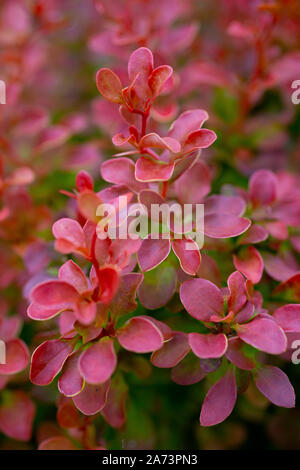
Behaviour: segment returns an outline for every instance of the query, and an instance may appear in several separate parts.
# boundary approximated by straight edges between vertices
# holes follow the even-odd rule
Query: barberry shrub
[[[299,77],[299,8],[293,1],[287,10],[284,0],[273,3],[220,1],[220,12],[182,0],[122,1],[97,0],[73,8],[79,25],[75,32],[66,29],[64,46],[51,32],[64,31],[72,7],[53,0],[45,5],[34,1],[30,7],[17,0],[5,0],[0,8],[0,64],[3,69],[7,95],[0,124],[0,284],[0,338],[6,358],[0,361],[0,448],[26,446],[43,450],[120,448],[130,441],[135,448],[181,447],[188,427],[201,448],[232,448],[247,442],[247,420],[266,423],[271,441],[283,447],[279,428],[294,423],[295,377],[291,358],[300,334],[300,262],[299,117],[289,96],[291,82]],[[66,65],[74,68],[78,79],[67,85],[70,92],[66,94]],[[206,15],[215,37],[200,27],[197,19]],[[266,409],[269,403],[288,410],[272,416]],[[201,208],[201,224],[193,211],[185,218],[185,208]],[[151,209],[158,206],[168,212],[167,218]],[[96,64],[104,65],[92,78],[91,68]],[[50,420],[41,418],[47,403]],[[184,220],[184,226],[179,224],[174,206]],[[95,15],[101,12],[100,33]],[[87,110],[89,96],[96,96]],[[172,435],[176,425],[178,437]]]

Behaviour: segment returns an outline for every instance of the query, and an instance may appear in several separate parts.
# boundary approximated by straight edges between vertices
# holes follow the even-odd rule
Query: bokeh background
[[[298,0],[250,1],[242,0],[68,0],[2,0],[0,7],[0,79],[6,82],[6,105],[0,105],[0,157],[4,175],[12,175],[16,168],[26,166],[28,184],[0,186],[1,207],[9,207],[10,215],[7,219],[1,210],[0,230],[0,311],[18,316],[22,324],[19,337],[33,350],[50,326],[31,321],[26,316],[28,292],[43,270],[55,274],[63,258],[53,250],[51,225],[57,218],[70,215],[74,209],[72,203],[60,190],[73,191],[77,171],[84,168],[94,176],[98,190],[105,186],[99,174],[100,163],[116,153],[110,139],[123,125],[115,106],[101,99],[95,84],[95,72],[102,67],[110,67],[126,81],[128,56],[138,46],[147,46],[153,51],[156,65],[169,64],[175,69],[175,79],[172,93],[161,96],[153,116],[156,128],[165,130],[181,110],[200,107],[209,112],[209,127],[217,132],[218,140],[204,155],[214,172],[213,192],[235,185],[247,189],[248,178],[256,169],[265,168],[278,172],[289,170],[300,183],[300,106],[291,102],[291,83],[300,78],[300,5]],[[208,386],[204,383],[183,387],[171,382],[169,370],[155,369],[142,354],[127,371],[125,360],[123,366],[130,392],[126,405],[128,412],[126,426],[120,430],[112,429],[100,415],[97,419],[97,431],[104,445],[111,449],[129,448],[184,449],[300,449],[300,412],[297,408],[288,410],[274,407],[252,386],[240,397],[232,415],[222,424],[209,428],[199,427],[199,411]],[[35,449],[45,436],[65,432],[57,423],[57,382],[47,387],[36,387],[29,383],[28,368],[1,386],[0,403],[10,403],[16,391],[23,391],[36,409],[30,420],[29,438],[22,441],[0,429],[0,449]],[[288,374],[298,396],[300,396],[300,366],[292,364],[288,353],[285,358],[271,359]],[[277,282],[265,274],[258,288],[267,302]],[[221,249],[215,257],[225,279],[232,269]],[[172,309],[166,308],[152,314],[158,318],[171,320]],[[139,314],[146,310],[139,305]]]

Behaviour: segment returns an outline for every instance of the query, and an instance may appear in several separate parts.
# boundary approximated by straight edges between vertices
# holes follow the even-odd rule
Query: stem
[[[149,115],[149,110],[145,111],[145,112],[138,110],[135,109],[131,111],[132,113],[140,115],[142,119],[141,132],[141,138],[146,134],[146,130],[147,122]]]
[[[141,138],[146,134],[146,132],[147,120],[149,115],[148,113],[143,113],[142,116],[142,121]]]
[[[161,195],[165,200],[166,196],[168,187],[168,181],[164,181],[162,187]]]
[[[97,259],[95,253],[95,245],[97,238],[97,233],[95,228],[95,232],[94,232],[91,244],[91,251],[90,255],[91,257],[91,261],[95,269],[98,280],[98,288],[96,288],[94,293],[93,296],[93,300],[96,300],[98,296],[99,290],[101,286],[101,280],[99,271],[100,267]]]

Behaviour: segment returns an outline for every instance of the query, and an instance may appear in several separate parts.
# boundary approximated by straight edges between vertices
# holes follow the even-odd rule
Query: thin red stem
[[[163,198],[167,198],[166,197],[168,186],[168,181],[164,181],[162,187],[161,195]]]
[[[143,113],[142,116],[142,124],[141,135],[141,139],[146,133],[147,121],[149,114],[147,113]]]
[[[91,242],[91,248],[90,255],[91,261],[95,269],[96,274],[98,279],[98,287],[95,291],[93,297],[95,297],[94,301],[98,296],[99,290],[101,286],[101,282],[100,273],[99,274],[100,267],[97,259],[95,253],[95,246],[97,238],[97,235],[96,228]]]

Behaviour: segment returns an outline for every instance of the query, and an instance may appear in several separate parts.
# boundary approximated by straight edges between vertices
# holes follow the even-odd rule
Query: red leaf
[[[200,359],[193,354],[194,353],[190,353],[184,357],[183,360],[174,367],[173,368],[171,373],[171,377],[174,382],[180,385],[191,385],[197,383],[203,379],[207,374],[201,367],[200,363]]]
[[[99,300],[105,304],[109,304],[116,292],[118,288],[119,284],[119,271],[116,267],[112,266],[106,266],[98,270],[99,281],[101,289],[100,296]]]
[[[188,336],[190,346],[194,354],[200,358],[215,358],[222,357],[225,353],[228,345],[227,338],[223,333],[217,334],[208,334],[190,333]]]
[[[60,392],[64,395],[68,397],[73,397],[81,392],[84,384],[84,381],[80,374],[79,370],[78,365],[79,354],[75,354],[67,359],[63,367],[62,372],[59,378],[58,383],[58,388]]]
[[[186,333],[180,332],[175,332],[173,337],[169,341],[165,342],[161,348],[151,354],[151,362],[157,367],[164,368],[168,368],[176,366],[188,353],[190,351],[190,347],[188,341],[188,337]]]
[[[80,357],[78,365],[81,374],[87,383],[92,384],[101,384],[105,382],[110,378],[114,371],[117,363],[117,359],[113,345],[113,340],[106,338],[102,338],[99,342],[94,344],[83,352]]]
[[[7,342],[5,350],[6,354],[6,364],[0,364],[0,374],[9,375],[17,373],[24,369],[27,365],[30,357],[28,349],[26,345],[22,340],[16,338]]]
[[[154,351],[158,349],[162,346],[164,340],[163,333],[151,319],[147,317],[140,316],[131,318],[118,332],[117,337],[120,344],[127,350],[139,353],[145,353]]]
[[[255,207],[273,204],[277,197],[277,179],[275,175],[272,171],[266,170],[258,170],[251,176],[249,184],[249,193],[252,204]]]
[[[254,285],[260,281],[263,271],[264,265],[263,260],[260,254],[256,248],[252,246],[247,246],[241,250],[238,254],[233,256],[234,260],[234,264],[237,270],[241,271]]]
[[[284,372],[280,369],[276,367],[272,366],[264,366],[259,368],[255,375],[255,382],[257,387],[263,395],[264,395],[273,403],[278,406],[289,408],[295,407],[295,395],[294,390],[288,378]]]
[[[156,160],[149,156],[144,156],[139,158],[136,164],[135,169],[135,176],[138,181],[146,182],[163,181],[168,181],[171,177],[173,173],[174,169],[174,163],[167,163],[157,160]]]
[[[226,238],[238,236],[244,232],[250,227],[251,223],[249,219],[236,216],[230,214],[210,213],[204,216],[204,231],[206,235],[212,238]]]
[[[198,149],[207,148],[213,144],[213,143],[217,138],[217,137],[214,131],[207,129],[200,129],[195,131],[188,135],[188,136],[184,143],[182,150],[184,154],[189,153],[193,151]]]
[[[128,393],[128,388],[121,375],[116,375],[111,383],[111,386],[109,390],[106,403],[104,407],[101,412],[105,419],[112,427],[117,428],[122,427],[125,422],[126,418],[125,409],[125,404]]]
[[[107,68],[102,68],[97,72],[96,77],[96,81],[97,87],[99,91],[103,96],[103,97],[112,102],[117,103],[122,103],[122,85],[120,80],[118,76],[111,70]]]
[[[223,299],[221,291],[210,281],[203,279],[190,279],[183,283],[180,288],[180,297],[184,306],[190,315],[202,321],[210,321],[212,315],[216,315],[221,317],[220,314],[223,310]]]
[[[41,344],[33,353],[30,372],[30,378],[33,383],[37,385],[48,385],[61,370],[68,356],[70,356],[73,350],[73,345],[69,342],[64,342],[60,340],[49,340]]]
[[[170,77],[172,75],[173,71],[172,67],[171,67],[167,65],[163,65],[154,69],[148,79],[148,83],[152,91],[154,97],[158,96],[162,90],[166,82]]]
[[[287,304],[277,309],[273,314],[273,318],[275,318],[277,322],[285,332],[300,332],[300,304]]]
[[[144,148],[147,147],[163,149],[169,150],[171,152],[176,153],[180,152],[181,147],[179,142],[171,137],[167,137],[163,138],[158,135],[159,134],[154,133],[150,133],[142,137],[139,144],[140,148]]]
[[[110,385],[110,381],[104,382],[106,383],[95,385],[85,384],[84,388],[81,393],[74,397],[73,401],[75,405],[83,414],[88,415],[93,415],[97,413],[103,409],[106,403],[108,393]]]
[[[32,427],[35,411],[35,407],[33,403],[29,398],[26,393],[20,390],[16,391],[7,391],[3,392],[3,400],[0,409],[0,430],[10,438],[22,441],[27,441],[31,439]]]
[[[181,268],[188,274],[195,275],[200,265],[201,258],[198,246],[193,240],[187,239],[174,239],[172,242],[172,247],[175,254],[179,260]]]
[[[260,350],[272,354],[281,354],[287,349],[287,339],[283,331],[274,320],[266,318],[261,318],[257,317],[249,322],[242,325],[237,325],[236,328],[237,333],[240,338],[247,343]]]
[[[234,370],[231,367],[218,382],[210,388],[203,403],[200,416],[200,424],[203,426],[210,426],[215,425],[225,420],[231,413],[235,404],[237,396],[237,390]]]
[[[145,272],[153,269],[165,260],[168,256],[170,252],[171,246],[169,239],[152,239],[150,234],[150,236],[144,239],[139,250],[138,255],[138,259],[141,270]]]

